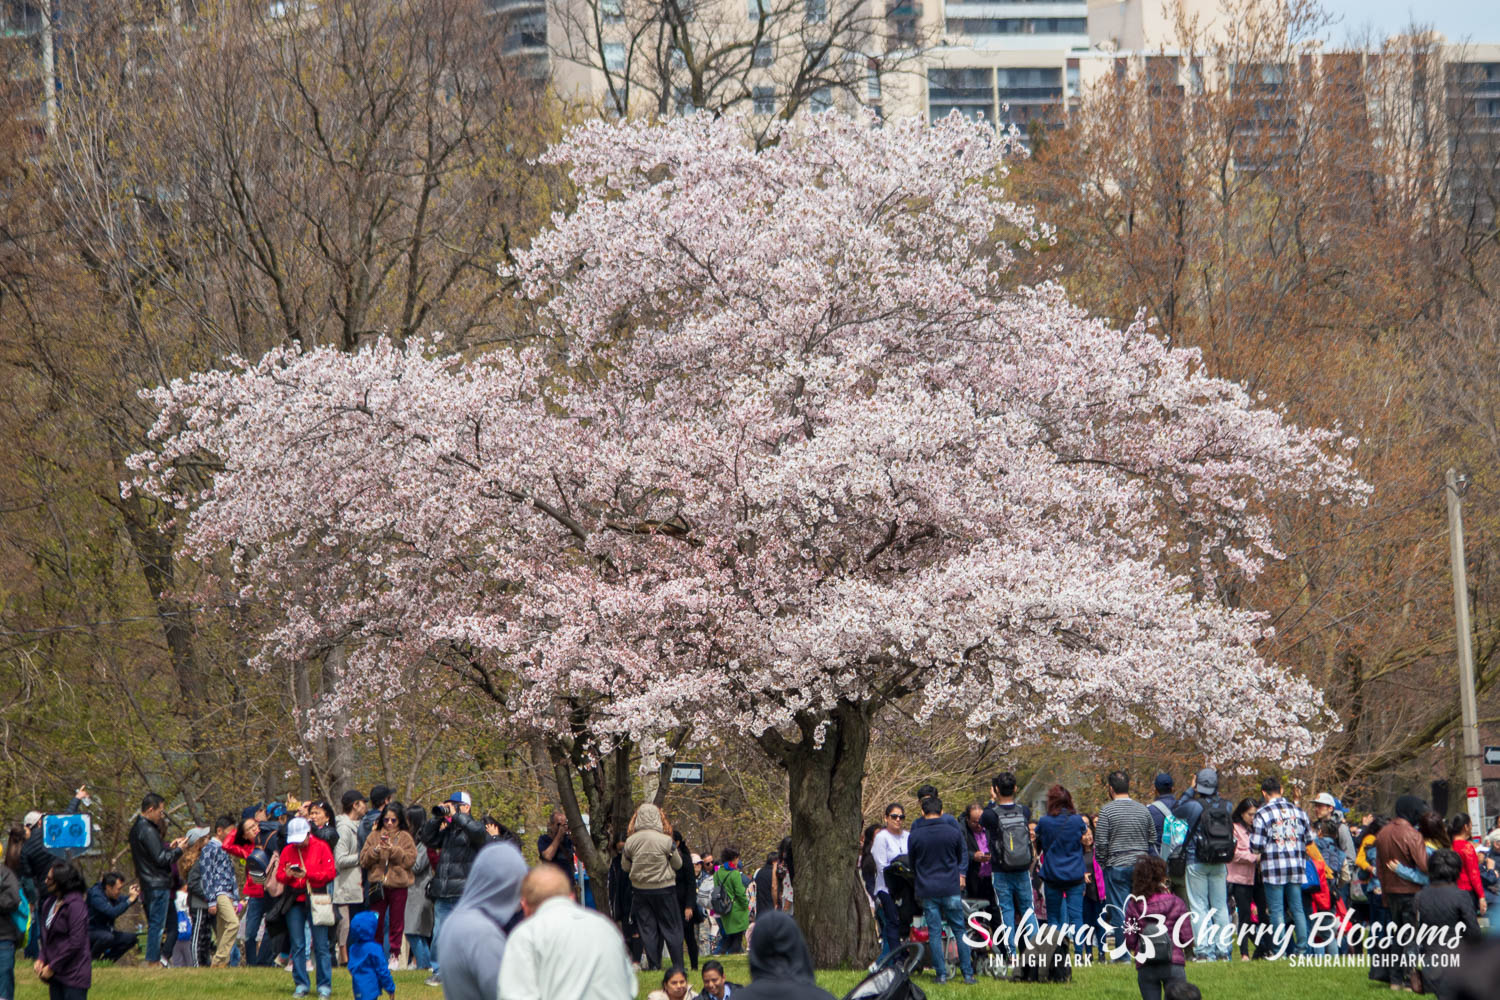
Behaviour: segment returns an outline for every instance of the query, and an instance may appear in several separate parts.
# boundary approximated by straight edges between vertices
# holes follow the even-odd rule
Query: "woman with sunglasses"
[[[406,814],[400,802],[391,799],[382,808],[378,818],[360,853],[360,862],[366,873],[368,889],[367,899],[369,909],[376,913],[379,921],[375,941],[383,943],[393,964],[400,951],[408,890],[415,880],[413,869],[417,854],[417,846],[408,828]]]
[[[884,812],[885,826],[876,833],[872,850],[875,866],[874,882],[877,920],[881,928],[882,950],[878,961],[882,961],[899,947],[903,933],[901,916],[886,880],[886,871],[894,859],[908,853],[908,833],[903,827],[905,817],[904,808],[900,803],[889,803]]]

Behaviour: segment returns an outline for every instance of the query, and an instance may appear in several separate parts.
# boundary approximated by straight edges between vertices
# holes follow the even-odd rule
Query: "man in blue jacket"
[[[965,837],[955,823],[944,821],[942,802],[934,795],[921,799],[922,818],[913,823],[909,835],[908,850],[913,870],[916,894],[922,906],[929,935],[929,948],[934,969],[941,984],[949,978],[944,956],[942,931],[945,924],[956,940],[961,969],[966,985],[975,982],[970,948],[965,940],[965,916],[961,897],[968,860]]]
[[[92,958],[96,961],[115,961],[134,948],[137,942],[136,935],[115,930],[115,922],[139,897],[139,886],[132,885],[126,890],[124,876],[117,872],[107,872],[87,893],[88,927]]]

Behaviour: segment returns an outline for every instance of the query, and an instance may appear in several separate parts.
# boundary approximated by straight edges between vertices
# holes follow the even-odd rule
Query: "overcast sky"
[[[1414,16],[1418,23],[1430,24],[1453,41],[1500,42],[1500,0],[1424,0],[1416,4],[1408,0],[1323,0],[1323,7],[1342,18],[1341,24],[1333,30],[1331,41],[1344,41],[1350,33],[1363,34],[1363,29],[1371,28],[1378,39],[1400,30],[1411,23]]]

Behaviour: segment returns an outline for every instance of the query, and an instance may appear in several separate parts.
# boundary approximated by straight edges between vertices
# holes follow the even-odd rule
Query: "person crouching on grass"
[[[1160,857],[1144,856],[1133,867],[1131,894],[1125,906],[1125,942],[1136,963],[1139,990],[1143,1000],[1162,1000],[1164,985],[1172,981],[1186,981],[1183,946],[1193,938],[1190,913],[1182,900],[1171,891],[1165,862]]]

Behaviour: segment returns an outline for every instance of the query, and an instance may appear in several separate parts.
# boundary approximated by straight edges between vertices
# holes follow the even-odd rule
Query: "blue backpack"
[[[26,895],[23,891],[19,896],[19,903],[11,918],[23,944],[29,939],[31,916],[30,905]]]

